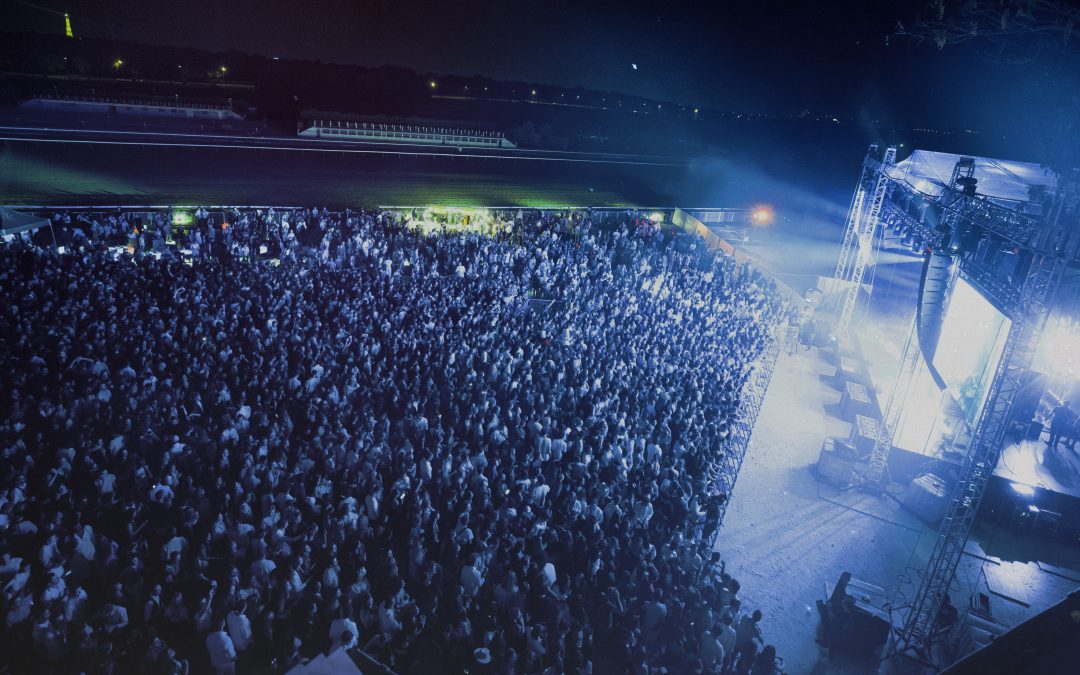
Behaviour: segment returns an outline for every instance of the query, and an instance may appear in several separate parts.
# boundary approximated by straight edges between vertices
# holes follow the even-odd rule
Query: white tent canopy
[[[40,228],[45,227],[50,225],[50,221],[46,218],[39,217],[19,212],[6,207],[0,207],[0,234],[7,235]]]
[[[1022,203],[1029,201],[1030,187],[1044,185],[1051,194],[1056,189],[1057,177],[1052,171],[1037,164],[1023,162],[974,157],[975,165],[974,175],[977,180],[977,193],[995,201]],[[905,182],[915,190],[929,196],[939,196],[949,184],[954,168],[963,155],[921,150],[915,150],[909,157],[886,169],[887,174],[894,179]]]

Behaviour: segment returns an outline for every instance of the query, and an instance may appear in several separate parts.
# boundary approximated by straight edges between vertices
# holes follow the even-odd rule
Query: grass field
[[[294,153],[237,149],[175,148],[8,142],[0,146],[0,203],[31,205],[180,204],[259,204],[353,206],[436,204],[455,206],[495,205],[537,207],[564,205],[621,206],[671,205],[689,197],[656,186],[680,184],[681,167],[629,166],[457,158],[396,158]]]

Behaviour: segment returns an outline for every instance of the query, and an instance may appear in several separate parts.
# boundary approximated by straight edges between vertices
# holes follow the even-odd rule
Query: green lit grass
[[[496,160],[374,159],[357,156],[300,156],[295,153],[109,146],[45,145],[10,143],[0,147],[0,203],[39,205],[171,204],[185,206],[204,204],[253,204],[335,206],[396,206],[434,204],[457,207],[508,206],[543,208],[566,206],[643,206],[672,203],[671,198],[650,188],[652,168],[518,162]]]

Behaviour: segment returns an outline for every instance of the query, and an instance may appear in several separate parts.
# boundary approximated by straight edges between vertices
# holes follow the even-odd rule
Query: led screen
[[[1011,326],[1011,321],[962,278],[957,278],[947,309],[938,346],[934,356],[934,364],[952,395],[963,410],[968,421],[974,424],[984,404]]]

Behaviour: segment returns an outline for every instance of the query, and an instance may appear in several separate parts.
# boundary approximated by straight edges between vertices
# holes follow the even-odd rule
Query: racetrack
[[[444,148],[412,153],[410,148],[337,147],[325,144],[291,145],[282,140],[188,140],[152,135],[140,138],[52,133],[22,134],[5,130],[0,141],[0,203],[30,205],[178,204],[183,205],[218,203],[347,206],[438,204],[457,206],[645,206],[703,202],[685,189],[685,164],[645,158],[560,154],[542,156],[455,153]]]

